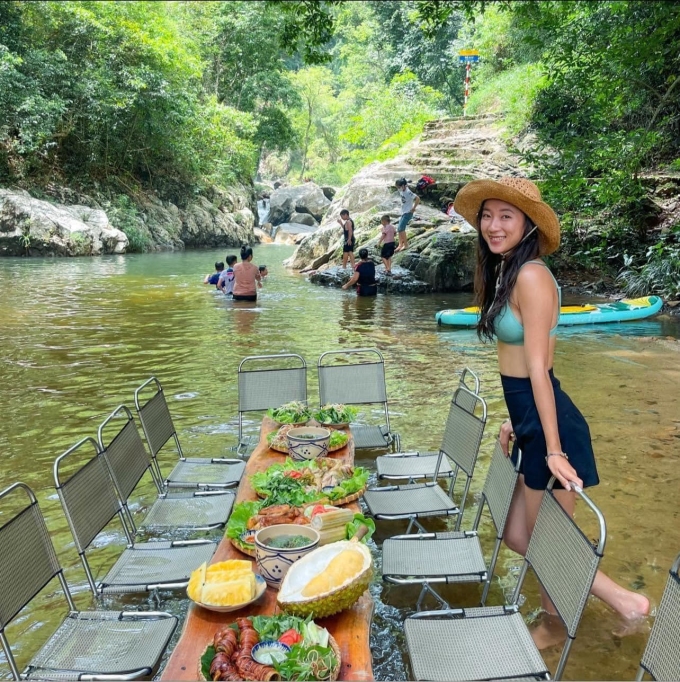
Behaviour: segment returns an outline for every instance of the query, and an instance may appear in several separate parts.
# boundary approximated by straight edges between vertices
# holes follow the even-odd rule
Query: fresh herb
[[[349,438],[347,434],[342,431],[336,430],[332,430],[329,441],[329,447],[338,447],[346,444]]]
[[[313,540],[306,536],[302,535],[283,535],[272,538],[264,543],[271,548],[291,549],[304,547],[313,543]]]
[[[367,469],[360,467],[355,468],[351,477],[342,481],[328,493],[329,500],[338,500],[361,491],[366,485],[368,481],[369,473]]]
[[[266,507],[280,504],[287,504],[299,507],[321,498],[321,493],[315,489],[308,490],[308,483],[304,477],[296,478],[288,475],[283,471],[275,471],[263,481],[255,481],[257,474],[253,475],[252,480],[253,485],[257,492],[266,496]],[[262,473],[267,474],[270,470]]]
[[[329,647],[323,647],[319,645],[307,646],[303,643],[293,645],[287,658],[281,662],[274,662],[273,666],[284,680],[329,680],[337,661],[334,651]]]
[[[250,618],[254,628],[257,632],[261,641],[277,641],[285,631],[293,629],[304,635],[304,627],[308,621],[300,617],[288,615],[275,615],[271,616],[254,616]]]
[[[206,648],[206,649],[200,660],[201,668],[202,675],[205,680],[211,680],[212,678],[210,673],[210,669],[212,665],[212,662],[216,654],[215,646],[211,645]]]
[[[360,541],[366,544],[376,530],[376,526],[374,520],[366,517],[362,514],[358,513],[354,515],[354,519],[346,525],[346,537],[348,540],[352,538],[362,526],[366,526],[369,530]]]
[[[267,416],[279,423],[284,424],[288,424],[303,423],[307,421],[311,418],[311,413],[306,404],[298,401],[293,401],[276,408],[270,408],[267,412]]]
[[[259,512],[259,510],[266,504],[261,501],[246,501],[234,505],[232,512],[227,524],[226,532],[227,538],[240,540],[240,536],[247,530],[247,524],[250,519]]]
[[[352,422],[356,417],[358,413],[358,409],[354,407],[341,404],[328,404],[323,406],[313,414],[314,419],[320,423],[325,424],[339,424]]]

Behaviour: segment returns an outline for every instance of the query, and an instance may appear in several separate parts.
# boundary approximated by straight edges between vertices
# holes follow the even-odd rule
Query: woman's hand
[[[506,456],[510,455],[509,443],[515,441],[515,436],[511,421],[508,419],[502,423],[499,433],[499,439],[502,450]]]
[[[566,457],[557,454],[553,454],[547,458],[547,465],[552,475],[560,482],[564,489],[568,491],[572,489],[570,482],[576,482],[579,487],[583,488],[583,482],[578,476],[575,470]]]

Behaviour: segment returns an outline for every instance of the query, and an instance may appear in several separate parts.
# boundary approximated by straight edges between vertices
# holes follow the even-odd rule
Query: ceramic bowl
[[[287,435],[289,455],[293,460],[298,461],[311,460],[326,456],[328,452],[330,436],[330,432],[328,428],[310,427],[295,428],[288,431]]]
[[[308,526],[293,524],[280,524],[258,530],[254,538],[255,546],[256,561],[260,575],[264,578],[269,586],[278,589],[290,566],[296,561],[310,552],[318,546],[320,538],[319,532]],[[309,545],[289,549],[270,547],[266,543],[276,537],[302,535],[309,538]]]
[[[289,646],[277,641],[262,641],[253,646],[251,653],[252,658],[258,663],[265,665],[272,665],[272,659],[275,657],[281,661],[286,659],[291,650]]]

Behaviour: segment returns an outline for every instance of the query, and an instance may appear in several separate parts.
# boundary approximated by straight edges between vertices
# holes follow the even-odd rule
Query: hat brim
[[[533,200],[514,188],[492,180],[483,179],[469,182],[458,193],[454,202],[454,209],[478,230],[477,217],[482,204],[486,199],[495,199],[509,203],[523,211],[537,227],[539,232],[539,255],[548,255],[556,251],[560,243],[560,226],[558,217],[550,206],[544,202]]]

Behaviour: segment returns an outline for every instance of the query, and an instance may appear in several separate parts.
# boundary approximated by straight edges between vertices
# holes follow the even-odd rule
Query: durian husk
[[[342,541],[317,548],[291,566],[283,580],[278,596],[277,602],[282,611],[305,618],[310,615],[315,618],[326,617],[352,607],[368,587],[373,573],[371,553],[366,546],[356,542]],[[350,549],[361,552],[364,558],[363,569],[334,589],[324,593],[310,597],[302,597],[302,590],[313,579],[322,574],[333,559],[346,549]],[[314,568],[315,564],[319,564],[318,570]]]

